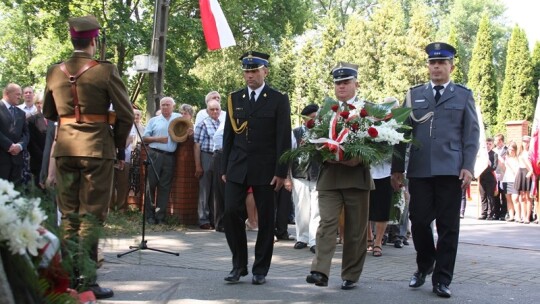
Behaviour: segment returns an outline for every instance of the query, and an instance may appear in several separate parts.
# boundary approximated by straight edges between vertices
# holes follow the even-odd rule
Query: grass
[[[123,212],[119,211],[110,211],[104,225],[104,237],[109,237],[132,236],[141,234],[142,228],[142,213],[136,209],[132,209]],[[171,217],[166,217],[165,223],[156,225],[145,225],[146,232],[155,232],[178,231],[185,231],[186,227],[179,223],[178,219]]]

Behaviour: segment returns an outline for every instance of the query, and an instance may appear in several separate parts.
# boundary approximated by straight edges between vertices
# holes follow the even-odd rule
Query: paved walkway
[[[228,285],[223,279],[231,268],[231,256],[223,233],[191,229],[181,232],[153,233],[147,236],[149,247],[177,252],[179,256],[146,250],[135,252],[117,259],[117,254],[126,252],[129,246],[140,243],[140,236],[133,238],[110,238],[103,245],[105,262],[99,273],[101,286],[114,288],[115,297],[99,303],[440,303],[532,303],[540,300],[540,225],[476,220],[476,204],[468,204],[466,218],[462,220],[460,241],[454,279],[451,288],[453,295],[450,299],[439,298],[431,292],[431,283],[429,277],[424,286],[418,289],[408,288],[408,281],[415,268],[415,252],[412,244],[401,249],[388,245],[383,247],[383,257],[367,257],[358,288],[350,291],[340,290],[341,245],[337,246],[328,288],[321,288],[305,283],[313,255],[308,249],[295,250],[291,241],[276,242],[271,268],[265,285],[257,286],[251,284],[251,274],[242,278],[240,284]],[[248,232],[251,265],[256,232]],[[291,233],[295,226],[290,226]]]

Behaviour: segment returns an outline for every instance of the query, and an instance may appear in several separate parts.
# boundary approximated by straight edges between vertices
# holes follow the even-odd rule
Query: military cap
[[[357,78],[358,70],[358,65],[350,63],[342,62],[338,62],[336,66],[332,69],[331,73],[333,77],[333,81],[336,82],[351,79],[356,79]]]
[[[440,42],[433,42],[435,43],[431,43],[426,46],[425,51],[428,55],[428,60],[450,60],[454,58],[456,53],[456,49],[452,46],[446,43]]]
[[[525,134],[522,138],[522,141],[526,142],[530,142],[531,138],[530,136],[526,135]]]
[[[87,15],[89,16],[70,18],[68,21],[70,29],[70,33],[72,38],[93,38],[99,36],[99,30],[101,27],[99,23],[95,17],[91,15]]]
[[[301,111],[301,115],[306,116],[318,111],[319,110],[319,106],[315,104],[309,104]]]
[[[264,66],[267,67],[269,63],[269,59],[270,55],[264,53],[253,51],[248,51],[241,56],[240,59],[242,62],[242,69],[245,71],[253,70],[258,69]]]

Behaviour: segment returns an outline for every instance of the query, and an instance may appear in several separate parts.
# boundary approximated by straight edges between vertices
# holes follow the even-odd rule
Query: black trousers
[[[274,192],[275,194],[276,221],[275,222],[275,236],[279,238],[284,237],[288,237],[288,228],[289,216],[291,212],[292,206],[292,192],[288,191],[283,186],[278,192]]]
[[[233,268],[238,268],[247,267],[248,260],[247,245],[247,241],[244,218],[245,202],[247,191],[249,185],[227,181],[225,185],[225,203],[224,216],[223,220],[227,242],[231,251],[232,255]],[[255,249],[255,259],[252,269],[252,274],[262,275],[266,276],[269,270],[273,253],[274,239],[274,195],[273,186],[269,185],[252,185],[254,197],[258,212],[258,231]]]
[[[462,191],[461,182],[457,176],[437,176],[428,178],[409,178],[410,203],[409,207],[411,224],[411,230],[417,257],[418,270],[426,272],[435,262],[435,267],[432,278],[433,283],[450,284],[452,281],[458,245],[460,221],[459,214]],[[432,220],[435,220],[438,237],[437,244],[435,247],[433,232],[431,226]]]
[[[223,222],[224,200],[224,196],[225,184],[222,179],[223,171],[222,173],[221,165],[222,151],[216,151],[213,156],[213,162],[214,174],[213,178],[214,210],[214,219],[213,221],[216,228],[217,229],[223,228]]]
[[[500,210],[496,210],[494,193],[497,186],[496,177],[491,173],[480,174],[480,185],[481,205],[482,209],[481,216],[484,217],[499,217]]]

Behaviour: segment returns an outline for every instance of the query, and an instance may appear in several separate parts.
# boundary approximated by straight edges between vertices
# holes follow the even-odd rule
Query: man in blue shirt
[[[143,138],[144,143],[149,145],[148,152],[155,170],[159,178],[159,182],[152,168],[148,168],[147,177],[148,175],[148,185],[145,197],[146,219],[149,224],[158,224],[164,221],[167,206],[172,182],[175,165],[175,152],[178,144],[170,138],[168,131],[169,125],[175,118],[182,116],[178,113],[172,113],[176,102],[170,97],[165,97],[160,100],[160,105],[161,115],[154,117],[150,119],[144,133]],[[153,204],[154,193],[155,197],[156,206],[154,211]]]

